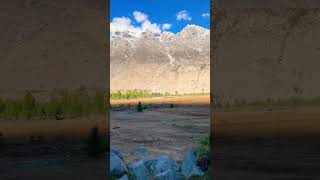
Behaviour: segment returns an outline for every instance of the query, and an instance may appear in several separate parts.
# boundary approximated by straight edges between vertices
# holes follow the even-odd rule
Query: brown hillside
[[[47,90],[55,88],[77,88],[82,85],[88,88],[105,88],[107,80],[107,66],[104,46],[106,34],[104,20],[105,10],[102,2],[97,0],[20,0],[4,0],[0,2],[0,19],[1,23],[0,34],[0,92],[6,92],[23,91],[27,89],[38,90]]]
[[[319,44],[320,36],[319,32],[320,28],[320,3],[317,1],[289,1],[285,4],[277,3],[273,1],[252,1],[246,0],[247,6],[243,4],[236,9],[232,1],[220,1],[217,4],[214,21],[214,28],[212,48],[212,58],[211,62],[212,74],[211,82],[214,94],[216,98],[222,101],[231,101],[235,99],[243,99],[248,101],[261,100],[265,100],[268,98],[284,98],[297,97],[306,98],[319,96],[320,86],[317,80],[320,75],[319,66],[320,68],[320,49]]]

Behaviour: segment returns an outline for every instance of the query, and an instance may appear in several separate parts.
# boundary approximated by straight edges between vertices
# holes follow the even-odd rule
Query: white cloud
[[[136,27],[135,27],[131,24],[132,20],[126,17],[116,17],[114,18],[113,18],[110,24],[110,31],[112,32],[121,31],[125,31],[127,30],[136,32],[140,31],[140,29]]]
[[[138,11],[134,11],[133,14],[134,17],[137,22],[140,23],[146,21],[148,19],[148,15],[147,15],[143,13]]]
[[[172,24],[166,23],[164,24],[162,24],[162,30],[167,30],[171,28]]]
[[[188,11],[184,10],[181,11],[176,14],[176,19],[180,21],[181,20],[188,20],[188,21],[192,20],[192,18],[189,14]]]
[[[148,15],[138,11],[133,12],[134,19],[141,24],[137,26],[133,25],[132,21],[130,18],[126,17],[117,17],[113,18],[110,24],[110,32],[123,31],[131,31],[140,34],[141,32],[148,31],[155,33],[161,33],[161,25],[157,24],[158,23],[153,23],[148,19]]]
[[[203,12],[202,17],[206,18],[210,17],[210,13],[204,13]]]
[[[156,24],[157,23],[152,23],[148,20],[146,20],[142,23],[141,27],[143,32],[144,31],[148,31],[156,33],[161,33],[160,25]]]

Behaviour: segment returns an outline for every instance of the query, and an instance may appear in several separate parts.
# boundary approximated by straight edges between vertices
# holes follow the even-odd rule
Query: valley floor
[[[102,134],[106,134],[108,129],[106,123],[105,115],[101,116],[93,117],[57,120],[53,119],[31,120],[0,120],[0,128],[2,143],[0,143],[0,180],[17,180],[24,179],[41,180],[45,179],[50,180],[89,179],[95,180],[106,179],[107,175],[107,154],[97,159],[89,158],[85,149],[88,136],[93,126],[97,126]],[[33,135],[34,140],[31,139]]]
[[[171,97],[166,99],[160,98],[156,98],[133,100],[123,100],[121,103],[119,100],[113,103],[113,107],[111,112],[110,123],[111,138],[110,139],[112,145],[119,149],[124,156],[126,163],[134,162],[143,158],[134,154],[133,151],[135,148],[142,147],[146,148],[147,152],[145,157],[157,157],[162,155],[166,155],[170,156],[178,161],[182,160],[186,150],[195,145],[195,143],[199,137],[209,132],[210,123],[209,121],[210,117],[209,96],[189,96],[187,97]],[[142,112],[137,112],[136,107],[140,100],[143,106],[147,108]],[[173,103],[173,107],[169,106]]]
[[[315,180],[320,179],[320,174],[318,170],[320,166],[320,145],[319,141],[320,131],[320,108],[316,107],[302,107],[300,108],[290,108],[267,110],[244,111],[214,112],[212,128],[212,135],[214,139],[213,160],[214,164],[213,166],[214,178],[226,180],[232,179],[243,180],[251,179],[268,180],[272,179],[279,180]]]

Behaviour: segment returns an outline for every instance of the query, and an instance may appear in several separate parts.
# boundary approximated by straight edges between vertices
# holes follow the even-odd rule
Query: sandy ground
[[[137,105],[139,101],[140,102],[143,104],[149,104],[153,105],[158,104],[171,104],[169,103],[184,105],[208,105],[209,108],[209,106],[210,100],[208,95],[198,95],[196,96],[171,96],[161,97],[145,98],[141,98],[125,100],[119,99],[112,99],[111,101],[111,105],[116,105],[114,106],[121,105]]]
[[[93,117],[57,120],[48,119],[44,120],[0,120],[0,130],[4,143],[4,148],[0,148],[0,180],[15,180],[26,179],[39,180],[46,179],[51,180],[88,179],[97,179],[95,180],[105,179],[107,175],[107,154],[97,159],[88,158],[85,148],[85,142],[92,127],[97,125],[102,134],[106,138],[107,128],[105,115]],[[37,138],[31,142],[31,135]],[[43,139],[41,140],[37,139],[40,135]]]
[[[46,138],[55,138],[62,135],[68,138],[86,137],[90,131],[92,127],[97,126],[102,133],[106,134],[108,129],[105,116],[103,115],[98,116],[86,117],[82,118],[66,119],[60,120],[50,119],[28,120],[0,120],[0,132],[6,137],[11,138],[9,139],[16,138],[29,138],[30,135],[37,136],[43,136]]]
[[[214,112],[212,128],[213,132],[212,136],[214,140],[213,157],[214,164],[213,169],[215,178],[225,180],[234,180],[236,176],[238,180],[256,179],[263,180],[313,180],[320,179],[320,174],[318,170],[320,166],[320,145],[319,141],[320,131],[320,107],[305,107],[303,108],[287,108],[270,111],[242,111],[220,112]]]
[[[14,157],[10,157],[5,158],[1,157],[0,162],[2,164],[0,168],[0,180],[19,180],[24,179],[37,180],[41,180],[45,179],[50,180],[60,180],[81,179],[86,180],[90,179],[97,180],[101,180],[106,179],[107,175],[107,164],[106,157],[102,159],[96,160],[86,158],[80,156],[67,159],[62,156],[58,156],[54,155],[54,157]]]
[[[300,108],[293,108],[275,109],[272,111],[256,110],[258,111],[243,111],[221,112],[213,112],[213,123],[211,124],[214,131],[214,136],[217,137],[245,137],[243,136],[252,137],[292,137],[292,136],[296,137],[316,135],[320,133],[320,107],[302,107]]]
[[[144,147],[148,150],[144,157],[155,157],[162,155],[167,155],[172,157],[179,161],[181,161],[187,149],[193,146],[195,141],[202,135],[209,132],[209,116],[210,111],[209,104],[209,96],[190,96],[186,97],[156,98],[133,100],[126,100],[113,102],[113,108],[111,112],[111,139],[110,137],[111,144],[118,148],[123,154],[127,163],[139,160],[143,157],[135,155],[132,151],[138,147]],[[147,109],[142,112],[136,112],[136,105],[140,100],[143,105],[147,106]],[[169,108],[169,104],[175,104],[173,108]]]

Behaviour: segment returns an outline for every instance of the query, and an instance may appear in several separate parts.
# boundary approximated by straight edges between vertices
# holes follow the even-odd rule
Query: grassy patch
[[[170,93],[166,92],[167,93],[151,92],[146,90],[142,90],[134,89],[136,90],[120,91],[111,93],[110,96],[111,99],[130,99],[145,98],[156,97],[173,96],[187,96],[185,95],[191,96],[208,95],[210,94],[208,93],[185,93],[181,94],[177,92],[173,93],[174,94]]]
[[[210,165],[210,160],[209,156],[210,150],[210,139],[209,134],[206,134],[202,136],[196,144],[195,152],[197,161],[197,164],[202,171],[206,174],[208,174]]]
[[[201,160],[204,157],[208,157],[210,152],[210,141],[209,134],[206,134],[202,136],[196,144],[195,151],[197,160]]]
[[[94,114],[101,114],[105,113],[107,108],[105,100],[103,91],[96,91],[95,93],[89,94],[85,88],[80,88],[76,90],[56,90],[52,91],[47,99],[43,100],[37,100],[31,92],[26,92],[25,96],[21,98],[11,99],[13,98],[0,99],[0,119],[16,119],[21,118],[26,119],[39,118],[43,119],[54,118],[58,119],[66,117],[79,117],[86,116]]]
[[[113,93],[111,93],[110,98],[113,99],[132,99],[141,98],[156,97],[160,97],[164,95],[165,94],[157,93],[152,93],[145,90],[129,90],[127,91],[120,91]]]

